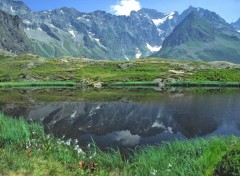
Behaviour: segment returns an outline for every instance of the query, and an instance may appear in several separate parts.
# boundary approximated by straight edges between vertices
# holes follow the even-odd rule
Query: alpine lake
[[[63,140],[77,140],[79,145],[84,149],[90,143],[94,142],[100,149],[104,150],[111,148],[129,149],[149,145],[157,145],[167,141],[179,140],[183,140],[200,137],[207,137],[217,135],[233,135],[240,136],[240,89],[198,88],[191,89],[179,88],[174,88],[167,90],[158,90],[153,87],[135,88],[97,89],[54,88],[22,88],[0,89],[0,111],[7,115],[18,118],[22,117],[30,122],[35,122],[43,124],[46,132],[55,136]]]

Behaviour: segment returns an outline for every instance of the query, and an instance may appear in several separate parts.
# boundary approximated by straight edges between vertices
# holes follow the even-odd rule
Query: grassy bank
[[[228,82],[212,81],[178,81],[174,82],[166,83],[166,86],[181,87],[240,87],[240,82]]]
[[[92,143],[86,151],[83,151],[79,148],[74,140],[62,141],[53,137],[45,135],[42,126],[38,124],[28,124],[24,121],[20,119],[13,119],[0,114],[0,175],[87,175],[92,172],[95,175],[172,175],[226,175],[230,173],[236,176],[240,171],[240,146],[240,139],[237,137],[217,137],[206,139],[199,139],[184,141],[178,141],[171,143],[166,143],[161,146],[150,147],[146,147],[135,151],[133,155],[127,160],[123,159],[118,150],[114,150],[107,152],[101,152]]]
[[[154,87],[158,86],[158,83],[149,81],[147,82],[148,81],[143,81],[141,82],[116,82],[108,84],[108,86],[111,86],[109,87],[114,86],[127,86],[125,87],[130,86],[156,86]]]
[[[0,87],[5,87],[3,88],[10,87],[76,87],[77,85],[77,83],[73,82],[49,82],[45,81],[47,82],[0,82]]]

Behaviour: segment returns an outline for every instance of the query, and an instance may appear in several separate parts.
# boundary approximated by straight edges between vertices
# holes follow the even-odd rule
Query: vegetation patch
[[[0,82],[0,87],[74,87],[78,85],[74,82]]]
[[[89,59],[64,57],[63,58],[51,59],[44,58],[33,55],[27,54],[14,57],[8,57],[0,56],[0,82],[4,83],[5,82],[39,82],[33,84],[42,84],[47,81],[49,85],[54,83],[63,85],[76,83],[80,85],[93,85],[96,83],[102,83],[102,85],[117,84],[121,84],[125,86],[126,84],[137,85],[143,85],[154,84],[152,82],[156,79],[160,79],[164,82],[168,83],[178,81],[198,82],[239,83],[240,81],[240,66],[232,64],[223,66],[221,64],[185,61],[179,61],[171,59],[152,58],[150,59],[138,59],[124,62],[122,61],[104,61],[106,60],[98,61]]]
[[[95,175],[102,176],[111,175],[140,175],[138,176],[152,175],[215,175],[221,172],[231,174],[239,173],[239,155],[240,137],[215,137],[203,139],[198,139],[183,141],[177,141],[156,146],[149,146],[134,150],[132,155],[128,159],[124,159],[116,148],[106,152],[101,151],[93,144],[89,144],[88,148],[83,151],[78,145],[76,140],[72,139],[65,141],[54,138],[53,136],[44,134],[43,128],[40,124],[32,123],[27,123],[21,119],[14,119],[0,114],[0,174],[5,175]]]
[[[158,83],[154,82],[149,82],[151,81],[147,82],[118,82],[110,83],[109,86],[156,86],[154,87],[158,86]]]
[[[174,82],[166,83],[167,86],[184,87],[240,87],[240,82],[227,82],[211,81],[178,81]]]
[[[229,175],[238,176],[240,172],[240,148],[239,144],[238,146],[234,145],[236,146],[230,146],[226,153],[225,154],[222,158],[217,165],[214,175],[218,176],[222,176]]]

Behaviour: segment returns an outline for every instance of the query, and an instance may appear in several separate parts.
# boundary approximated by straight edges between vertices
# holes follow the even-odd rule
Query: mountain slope
[[[23,30],[23,25],[22,21],[18,16],[14,16],[6,13],[2,11],[0,11],[0,48],[7,50],[11,52],[20,54],[21,53],[31,52],[31,47],[27,37]]]
[[[240,34],[239,34],[233,30],[232,26],[228,24],[223,20],[213,13],[209,14],[209,10],[205,12],[209,15],[204,15],[203,13],[191,12],[173,31],[166,39],[163,43],[162,49],[157,53],[153,56],[169,58],[184,59],[199,61],[204,61],[225,60],[236,63],[240,63],[240,53],[239,49],[240,43]]]
[[[178,22],[178,16],[179,18],[178,12],[164,13],[159,12],[153,9],[147,9],[143,8],[137,12],[139,18],[144,17],[145,17],[152,21],[156,26],[159,32],[159,36],[160,36],[162,41],[171,33],[176,26]],[[133,11],[132,13],[134,13]]]
[[[2,0],[0,4],[0,9],[12,14],[19,15],[23,20],[26,34],[33,44],[34,53],[46,57],[70,56],[87,57],[97,59],[109,59],[113,60],[126,59],[132,59],[150,55],[159,50],[163,40],[162,41],[163,36],[159,35],[159,30],[152,21],[152,20],[144,16],[140,16],[133,13],[129,16],[116,16],[102,11],[98,11],[91,13],[83,13],[71,8],[64,8],[48,11],[32,12],[23,2],[8,0]]]
[[[237,31],[238,32],[240,33],[240,18],[234,23],[232,23],[233,26]]]
[[[64,8],[47,11],[32,12],[22,1],[6,0],[0,0],[0,9],[10,14],[20,16],[23,22],[20,27],[16,32],[22,33],[14,38],[21,37],[23,44],[15,46],[17,42],[13,42],[13,36],[9,33],[5,35],[5,39],[9,40],[8,44],[5,48],[9,50],[13,48],[18,51],[25,52],[29,51],[28,39],[31,43],[32,53],[42,56],[51,58],[63,56],[84,57],[95,59],[128,60],[152,55],[164,57],[174,57],[183,59],[202,60],[218,60],[237,61],[238,51],[235,52],[239,37],[237,22],[231,25],[215,13],[201,8],[190,7],[180,15],[176,12],[167,13],[162,13],[152,9],[143,9],[131,12],[130,16],[118,16],[107,13],[103,11],[97,11],[90,13],[83,13],[71,8]],[[189,19],[191,13],[195,13],[199,18]],[[2,26],[6,32],[8,24],[3,24]],[[6,41],[1,44],[6,45]]]

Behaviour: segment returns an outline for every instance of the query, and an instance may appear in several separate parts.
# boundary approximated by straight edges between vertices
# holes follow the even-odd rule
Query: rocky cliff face
[[[0,42],[0,48],[4,49],[11,52],[19,54],[20,53],[30,52],[31,51],[31,47],[27,37],[23,29],[23,23],[20,17],[11,15],[6,13],[2,11],[0,11],[0,37],[1,35]]]

